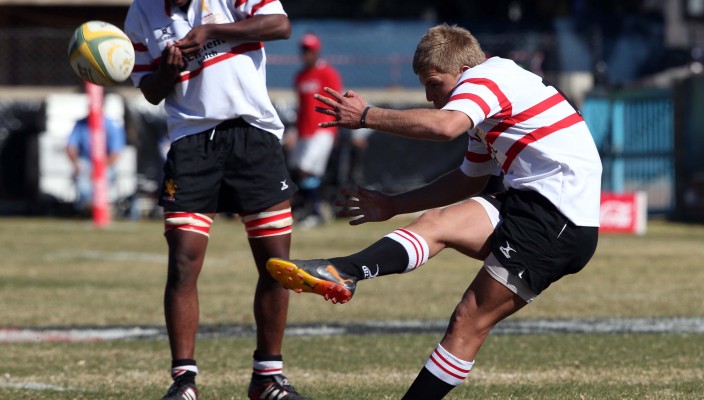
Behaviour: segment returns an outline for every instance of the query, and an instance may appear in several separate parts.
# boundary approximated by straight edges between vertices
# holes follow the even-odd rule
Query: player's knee
[[[260,238],[291,234],[293,222],[291,208],[287,208],[282,210],[268,211],[247,215],[243,217],[246,231],[249,238]]]
[[[166,283],[168,288],[172,290],[192,290],[196,288],[198,278],[201,267],[202,254],[199,258],[188,253],[175,251],[169,253],[168,271]]]
[[[424,232],[430,230],[432,231],[435,227],[439,227],[440,225],[438,221],[440,221],[441,213],[441,209],[432,209],[424,212],[409,225],[409,229],[413,230],[415,232]]]
[[[476,305],[470,302],[469,303],[465,297],[455,308],[450,319],[450,325],[461,331],[472,332],[477,332],[482,329],[480,322],[482,317],[478,314]]]
[[[164,214],[165,232],[176,230],[188,231],[200,234],[208,237],[213,220],[209,217],[203,214],[186,212],[165,212]]]
[[[196,268],[190,268],[187,264],[181,263],[174,263],[170,266],[166,282],[167,287],[175,289],[182,289],[195,288],[197,283],[198,275]]]

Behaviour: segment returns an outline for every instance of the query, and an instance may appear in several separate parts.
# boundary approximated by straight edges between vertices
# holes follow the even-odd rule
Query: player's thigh
[[[474,258],[481,259],[485,258],[489,251],[489,239],[494,229],[494,224],[484,205],[474,199],[470,199],[464,202],[455,204],[441,209],[428,210],[420,217],[407,227],[408,229],[422,236],[428,243],[431,255],[435,254],[444,248],[448,247]]]

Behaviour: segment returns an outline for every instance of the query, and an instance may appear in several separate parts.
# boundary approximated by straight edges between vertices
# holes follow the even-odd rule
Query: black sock
[[[179,367],[197,367],[196,361],[193,359],[178,359],[172,360],[171,369],[171,375],[174,380],[178,379],[190,383],[195,383],[195,379],[198,373],[194,371],[187,370],[181,373],[175,373],[175,371],[179,369]]]
[[[455,387],[439,379],[424,367],[420,372],[402,399],[403,400],[430,400],[441,399],[451,391]]]
[[[403,245],[396,241],[387,237],[384,237],[358,253],[344,257],[330,258],[329,260],[335,267],[344,272],[359,279],[370,279],[377,276],[381,276],[404,272],[408,266],[409,260],[407,252]]]
[[[282,355],[272,355],[266,354],[256,349],[252,357],[256,360],[261,361],[283,361],[283,359]]]

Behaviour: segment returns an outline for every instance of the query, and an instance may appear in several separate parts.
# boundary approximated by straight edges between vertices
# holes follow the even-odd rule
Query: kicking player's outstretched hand
[[[361,128],[361,116],[366,106],[366,100],[351,89],[342,94],[328,87],[323,88],[330,95],[314,94],[315,99],[325,106],[314,107],[317,112],[334,117],[334,121],[323,122],[318,125],[321,127],[343,127],[351,129],[356,129]]]
[[[344,198],[335,202],[335,205],[343,208],[337,212],[338,217],[354,218],[348,223],[351,225],[359,225],[368,222],[377,222],[387,220],[395,215],[390,196],[380,192],[359,187],[354,190],[344,188],[339,191]]]

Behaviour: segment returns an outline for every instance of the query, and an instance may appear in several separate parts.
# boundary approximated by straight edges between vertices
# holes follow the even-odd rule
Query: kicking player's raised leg
[[[453,248],[473,258],[482,259],[488,252],[488,240],[498,219],[498,211],[490,201],[482,197],[473,199],[441,209],[429,210],[407,226],[394,231],[360,252],[348,256],[327,259],[304,260],[270,259],[266,265],[271,275],[286,287],[297,292],[316,293],[335,303],[344,303],[350,300],[355,292],[358,281],[393,274],[410,272],[418,268],[446,247]]]

